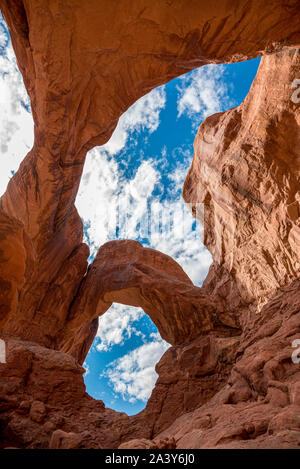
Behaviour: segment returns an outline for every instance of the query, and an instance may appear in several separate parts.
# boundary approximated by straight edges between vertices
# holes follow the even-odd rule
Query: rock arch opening
[[[179,135],[175,143],[171,146],[169,141],[161,140],[161,147],[154,146],[154,157],[148,161],[149,165],[144,170],[141,176],[144,186],[151,185],[151,174],[158,170],[150,165],[153,160],[161,160],[160,166],[172,176],[169,180],[169,189],[177,196],[179,195],[178,190],[181,185],[191,159],[191,143],[193,139],[193,134],[196,129],[195,121],[203,120],[208,114],[218,110],[222,110],[229,106],[234,104],[234,100],[226,93],[229,87],[224,84],[224,80],[228,79],[229,73],[223,70],[221,66],[207,66],[207,73],[203,68],[191,73],[189,77],[186,76],[178,80],[174,81],[165,86],[171,87],[171,94],[173,99],[172,112],[174,112],[174,103],[177,107],[177,119],[180,125],[186,128],[189,121],[192,131],[188,137]],[[121,131],[116,130],[116,136],[105,146],[108,150],[105,154],[101,148],[102,155],[97,155],[100,161],[100,156],[105,157],[112,156],[118,153],[122,153],[122,147],[127,140],[131,138],[130,133],[138,128],[143,129],[148,129],[149,135],[156,131],[160,120],[159,113],[165,110],[167,99],[171,100],[164,88],[160,88],[145,97],[143,107],[138,102],[133,112],[129,110],[129,118],[121,127]],[[198,313],[197,309],[198,299],[200,292],[198,288],[193,288],[196,299],[195,298],[196,305],[189,307],[193,312],[190,316],[190,326],[185,325],[184,330],[179,332],[176,328],[176,313],[173,320],[174,324],[168,324],[160,317],[164,308],[161,308],[161,294],[166,297],[168,294],[167,289],[165,293],[160,292],[155,300],[154,297],[149,300],[151,313],[149,315],[156,325],[162,337],[172,344],[176,344],[191,339],[197,332],[192,330],[193,314]],[[91,337],[86,337],[86,335],[95,335],[97,327],[97,319],[95,316],[92,327],[89,322],[84,321],[80,321],[79,333],[78,337],[80,341],[85,336],[85,340],[79,345],[75,338],[75,346],[76,352],[72,349],[76,357],[82,361],[87,352],[91,342]],[[205,259],[206,267],[202,268],[202,262],[195,258],[195,252],[188,246],[189,253],[188,254],[189,258],[193,257],[190,269],[182,255],[179,259],[191,273],[200,272],[196,278],[196,283],[201,284],[206,274],[207,264],[209,261],[209,254],[204,251],[201,259]],[[177,275],[179,274],[179,281],[187,282],[187,285],[178,287],[181,289],[189,289],[192,283],[185,274],[183,276],[179,266],[170,259],[165,263],[171,262],[171,276],[174,277],[176,282],[178,281]],[[117,300],[124,303],[130,303],[130,289],[125,289],[116,297],[111,293],[107,293],[107,301],[118,299]],[[111,173],[106,174],[106,178],[105,183],[111,188],[114,182],[111,176],[116,176],[116,166],[113,161],[110,167]],[[180,312],[178,317],[177,322],[181,320],[182,310],[184,311],[188,302],[188,294],[181,292],[182,297],[186,297],[182,304],[178,304],[175,309]],[[84,189],[96,182],[95,179],[90,180],[91,176],[88,171],[83,173],[83,189]],[[174,236],[169,236],[166,243],[162,238],[162,247],[156,242],[155,246],[165,251],[168,251],[166,244],[174,240]],[[253,76],[248,81],[244,88],[238,90],[239,96],[235,96],[235,105],[240,97],[250,85]],[[26,92],[20,80],[19,85],[19,91],[20,99],[23,102]],[[171,159],[174,166],[166,167],[167,157],[167,151],[171,151]],[[64,340],[65,345],[63,349],[69,352],[71,347],[68,342]],[[174,135],[179,134],[177,125],[177,132],[174,128],[170,133],[174,141]],[[140,297],[140,302],[149,312],[149,303],[147,308],[146,303]],[[144,187],[141,184],[137,188],[133,182],[133,189],[140,190]],[[88,219],[84,227],[86,235],[88,234]],[[90,240],[87,235],[88,244],[92,247],[94,239]],[[158,303],[157,309],[151,307],[151,302]],[[250,75],[255,74],[256,66],[254,66],[251,71]],[[200,244],[200,237],[196,240],[197,246],[197,251]],[[185,247],[176,250],[181,251],[184,256]],[[240,67],[239,74],[244,73],[243,67]],[[141,198],[147,196],[147,190],[146,193],[140,194]],[[98,214],[98,219],[103,221],[103,216]],[[16,79],[12,77],[12,85],[13,87]],[[167,134],[166,129],[164,124],[163,134]],[[182,216],[180,213],[179,222],[182,222]],[[174,256],[174,247],[170,254]],[[49,308],[53,307],[54,303],[50,303]],[[103,204],[107,202],[106,196],[104,199]],[[166,186],[166,180],[161,185]],[[163,283],[163,277],[158,280]],[[189,239],[186,245],[191,244]],[[168,116],[165,116],[165,120],[168,120]],[[91,169],[95,172],[95,166]],[[79,203],[79,209],[83,205]],[[140,281],[136,279],[137,285]],[[45,307],[41,306],[42,311]],[[210,324],[209,328],[214,327]],[[182,139],[186,141],[183,144]],[[207,299],[204,299],[205,305]],[[26,108],[28,113],[29,107]],[[157,154],[159,149],[159,157]],[[135,297],[135,301],[139,301]]]
[[[200,225],[195,225],[187,207],[181,200],[181,189],[192,158],[192,145],[197,126],[209,113],[225,110],[229,107],[241,103],[248,91],[255,76],[259,60],[238,64],[203,67],[152,92],[126,112],[108,144],[91,152],[88,156],[76,204],[85,223],[86,237],[92,251],[109,239],[129,238],[138,240],[146,247],[152,247],[169,254],[178,261],[190,275],[196,285],[201,285],[207,273],[210,263],[209,252],[202,248]],[[152,319],[165,339],[170,343],[181,343],[183,338],[174,340],[174,334],[167,333],[152,315]],[[133,289],[131,293],[119,293],[118,301],[131,305],[129,295],[137,301],[138,295]],[[113,243],[111,248],[122,265],[121,256],[127,251],[121,244]],[[91,378],[91,367],[86,382],[91,382],[87,389],[94,395],[98,395],[99,389]],[[128,248],[127,264],[138,248],[138,243],[132,243],[132,254]],[[172,277],[179,266],[174,269],[174,264],[170,263],[170,270]],[[163,295],[161,291],[158,295],[158,301],[163,302]],[[151,213],[155,201],[158,211]],[[166,313],[173,317],[172,306]],[[140,260],[140,264],[148,265],[148,260]],[[149,303],[158,303],[154,296]],[[120,209],[124,211],[125,217],[119,214]],[[127,228],[116,226],[127,223]],[[169,219],[156,222],[164,216]],[[151,232],[153,223],[158,224]],[[197,309],[198,298],[193,309]],[[193,336],[186,336],[184,340],[188,340]],[[162,282],[161,278],[157,278],[157,283]],[[175,107],[177,117],[173,116]],[[123,282],[127,275],[124,271]],[[176,231],[176,222],[180,229]],[[185,220],[188,226],[183,227]],[[158,316],[163,315],[160,309]]]
[[[297,373],[290,357],[290,342],[298,332],[299,276],[299,166],[290,164],[294,154],[297,158],[299,142],[293,135],[299,126],[299,109],[294,84],[299,82],[299,2],[295,0],[261,2],[242,0],[236,5],[225,0],[209,5],[205,2],[120,1],[116,3],[97,0],[58,2],[27,0],[16,2],[0,0],[0,6],[9,27],[21,72],[30,97],[35,126],[33,147],[11,179],[1,199],[0,215],[1,243],[1,334],[7,341],[7,363],[1,365],[1,400],[5,402],[1,420],[9,429],[3,436],[23,447],[54,447],[71,444],[75,447],[117,447],[122,442],[135,437],[146,438],[145,447],[219,447],[233,445],[265,447],[267,441],[273,446],[299,446],[299,435],[294,431],[299,404]],[[133,418],[115,413],[89,397],[85,392],[79,363],[86,355],[97,327],[97,315],[113,301],[128,301],[128,276],[122,287],[104,289],[88,299],[82,288],[97,277],[96,260],[87,273],[88,248],[83,242],[82,223],[74,205],[87,151],[108,141],[122,113],[139,98],[151,90],[199,66],[254,58],[264,56],[254,85],[244,103],[237,108],[208,118],[200,128],[195,142],[195,155],[184,190],[185,200],[193,206],[208,197],[214,224],[207,220],[214,261],[200,295],[218,310],[206,318],[206,309],[198,311],[194,327],[200,323],[217,334],[194,336],[189,320],[186,327],[176,327],[163,315],[162,334],[172,335],[175,343],[187,338],[191,342],[174,345],[160,365],[160,371],[171,387],[159,387],[160,399],[153,399],[142,415]],[[188,288],[197,296],[199,290],[174,276],[169,282],[178,287],[184,305]],[[147,300],[144,290],[135,283],[141,269],[132,262],[133,284],[140,303]],[[175,318],[181,315],[181,302],[173,302],[172,310]],[[170,436],[172,441],[151,442],[157,435]],[[229,336],[239,330],[238,321],[243,333],[239,339]],[[183,425],[172,426],[177,416]],[[30,400],[18,404],[25,393]],[[186,414],[195,410],[191,423]],[[143,258],[146,248],[136,248]],[[193,301],[185,313],[189,319]],[[176,379],[181,376],[179,394]],[[110,264],[105,267],[109,278]],[[179,324],[185,326],[184,316]]]
[[[87,371],[84,376],[87,392],[96,399],[101,399],[106,406],[120,412],[125,412],[129,415],[136,414],[144,409],[154,387],[158,376],[154,368],[170,345],[161,338],[156,327],[149,317],[141,308],[131,307],[114,303],[105,314],[99,317],[98,332],[83,365]]]

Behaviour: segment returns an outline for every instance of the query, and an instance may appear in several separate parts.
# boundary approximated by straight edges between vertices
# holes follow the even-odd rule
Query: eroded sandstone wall
[[[1,199],[1,211],[22,223],[34,247],[35,261],[18,292],[19,300],[8,322],[6,317],[1,322],[5,331],[13,336],[37,341],[48,346],[57,347],[55,339],[58,330],[64,327],[70,306],[87,267],[88,250],[82,243],[82,224],[74,205],[87,150],[108,140],[120,116],[134,101],[153,88],[202,64],[242,60],[300,44],[298,16],[299,0],[280,2],[276,0],[261,1],[215,2],[177,0],[173,3],[147,0],[126,1],[71,0],[67,2],[55,0],[20,0],[13,2],[1,0],[0,7],[8,26],[19,65],[30,97],[35,126],[35,139],[33,147],[10,182],[7,191]],[[72,280],[63,294],[56,282],[65,283],[71,276]],[[53,301],[57,304],[57,311],[50,314],[47,305]]]
[[[263,57],[257,74],[247,97],[239,107],[209,117],[199,128],[194,145],[194,160],[184,183],[183,198],[190,204],[196,215],[197,203],[204,203],[204,243],[212,254],[214,261],[204,285],[205,291],[216,296],[220,301],[240,311],[249,310],[242,320],[247,321],[251,319],[250,311],[255,313],[278,288],[289,283],[300,275],[300,102],[298,97],[300,69],[300,57],[299,48]]]
[[[294,78],[299,78],[299,0],[230,2],[121,0],[117,1],[0,0],[0,7],[8,25],[19,65],[30,97],[35,125],[35,142],[1,199],[0,216],[0,327],[7,346],[7,363],[0,363],[0,446],[86,448],[129,446],[194,448],[203,447],[300,447],[299,366],[291,361],[292,343],[300,334],[299,259],[299,103],[292,100]],[[214,262],[203,289],[196,288],[176,263],[160,253],[147,251],[132,241],[128,242],[123,261],[118,263],[119,242],[101,248],[87,273],[88,247],[82,243],[82,224],[74,205],[87,150],[108,140],[121,114],[137,99],[154,87],[202,64],[249,59],[264,54],[257,77],[245,102],[238,108],[209,117],[201,126],[195,141],[195,156],[182,193],[187,202],[205,204],[205,243],[213,254]],[[106,408],[85,393],[81,365],[96,331],[98,315],[104,313],[113,301],[142,305],[173,345],[157,365],[158,381],[145,410],[133,418]]]

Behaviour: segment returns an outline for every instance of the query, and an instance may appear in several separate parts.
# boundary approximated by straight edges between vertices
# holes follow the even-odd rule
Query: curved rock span
[[[17,59],[30,98],[35,126],[34,146],[11,179],[0,205],[0,335],[6,344],[6,363],[0,363],[0,447],[37,448],[172,448],[268,448],[300,447],[300,365],[292,360],[293,345],[300,337],[299,242],[300,236],[299,203],[300,106],[297,88],[300,78],[299,0],[219,2],[146,0],[109,2],[100,0],[58,2],[54,0],[0,0],[0,7],[9,29]],[[155,87],[194,68],[210,63],[233,62],[251,58],[263,55],[259,70],[248,96],[240,107],[210,117],[200,126],[195,142],[195,155],[182,194],[195,213],[195,203],[204,203],[204,240],[215,261],[202,288],[195,287],[175,261],[160,252],[145,248],[135,241],[110,242],[100,248],[94,262],[88,267],[89,248],[83,243],[82,223],[74,205],[87,150],[109,139],[121,114],[140,97]],[[161,334],[171,345],[156,367],[159,377],[145,410],[133,417],[108,409],[85,393],[82,363],[96,334],[98,318],[113,302],[141,306],[157,326]]]
[[[142,307],[157,327],[162,338],[172,345],[185,343],[201,335],[213,332],[222,335],[239,335],[241,331],[238,322],[229,312],[223,311],[198,287],[194,286],[189,278],[178,264],[170,257],[158,251],[148,248],[143,248],[139,242],[126,240],[108,242],[100,248],[81,285],[61,334],[62,350],[73,355],[82,363],[85,357],[86,345],[82,349],[82,344],[91,343],[97,328],[88,326],[94,324],[98,317],[105,313],[113,302]]]

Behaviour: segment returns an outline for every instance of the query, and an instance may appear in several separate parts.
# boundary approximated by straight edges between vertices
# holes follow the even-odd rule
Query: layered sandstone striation
[[[299,239],[300,105],[296,88],[300,70],[299,0],[219,2],[185,1],[166,2],[145,0],[109,2],[96,0],[59,2],[55,0],[0,0],[0,7],[8,26],[19,65],[30,97],[35,125],[35,144],[11,180],[0,204],[0,337],[6,341],[6,363],[0,363],[0,447],[37,448],[122,448],[300,447],[299,365],[291,360],[293,341],[300,338]],[[240,107],[210,117],[200,126],[195,142],[195,157],[184,186],[183,195],[197,217],[197,204],[204,204],[204,241],[215,259],[203,288],[195,287],[175,261],[159,252],[144,248],[135,241],[110,242],[100,248],[94,262],[88,267],[89,248],[83,243],[82,223],[74,205],[86,154],[93,146],[104,144],[112,133],[120,116],[133,102],[156,86],[201,65],[249,59],[263,54],[259,71],[247,98]],[[158,380],[145,410],[132,418],[109,409],[86,394],[81,366],[97,330],[98,316],[105,313],[113,302],[142,306],[156,324],[162,336],[172,345],[157,365]]]
[[[71,303],[86,270],[88,254],[87,249],[82,243],[82,224],[74,205],[87,150],[108,140],[121,114],[140,97],[153,88],[196,67],[209,63],[231,62],[251,58],[261,54],[289,48],[300,43],[298,16],[299,0],[280,1],[270,0],[262,6],[260,1],[231,3],[225,0],[209,5],[204,1],[151,2],[147,0],[110,2],[97,0],[60,2],[53,0],[20,0],[13,2],[1,0],[0,7],[9,28],[18,63],[30,97],[35,126],[35,139],[33,147],[10,182],[1,202],[2,210],[22,223],[34,247],[36,261],[25,279],[18,304],[9,322],[4,325],[5,331],[14,336],[36,341],[47,346],[55,346],[56,327],[64,324]],[[67,294],[60,294],[58,286],[72,278]],[[58,306],[57,317],[52,308],[50,315],[47,306],[53,299]]]
[[[288,286],[280,289],[262,309],[250,331],[242,336],[227,383],[213,398],[192,412],[183,414],[166,430],[159,434],[160,439],[170,435],[175,438],[178,448],[209,448],[213,447],[224,448],[299,448],[300,442],[299,434],[300,428],[300,367],[291,361],[293,341],[299,339],[300,329],[299,289],[300,285],[299,278]]]
[[[213,255],[214,261],[204,285],[205,291],[215,296],[223,303],[230,302],[231,306],[242,311],[244,307],[255,313],[278,288],[289,283],[300,275],[300,199],[299,186],[300,164],[300,108],[297,87],[299,83],[300,59],[299,48],[264,57],[249,93],[242,105],[229,111],[211,116],[200,126],[194,144],[194,160],[184,183],[183,196],[197,216],[197,203],[204,203],[204,243]],[[248,315],[244,315],[244,320],[249,319]]]

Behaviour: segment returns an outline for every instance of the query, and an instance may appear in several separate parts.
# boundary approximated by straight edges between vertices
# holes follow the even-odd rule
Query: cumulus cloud
[[[117,126],[109,141],[101,149],[112,155],[114,155],[122,150],[125,146],[130,135],[135,131],[148,130],[149,134],[155,131],[159,125],[160,119],[160,112],[165,107],[166,101],[166,97],[164,87],[155,89],[140,99],[129,108],[120,118]]]
[[[1,166],[0,177],[0,196],[4,192],[11,176],[18,169],[19,165],[33,145],[33,121],[30,110],[30,102],[23,81],[22,77],[17,67],[16,60],[5,24],[0,15],[0,162]]]
[[[172,159],[179,152],[185,152],[186,163],[179,166],[167,175],[170,182],[167,186],[167,197],[162,200],[160,195],[154,195],[155,188],[160,184],[161,175],[157,169],[157,163],[153,160],[147,160],[142,162],[131,179],[123,175],[117,160],[98,149],[92,150],[89,155],[76,203],[79,212],[86,224],[86,234],[93,255],[104,242],[113,239],[142,239],[144,244],[161,251],[173,257],[183,267],[196,285],[201,285],[207,273],[211,260],[211,256],[202,244],[201,238],[202,230],[201,226],[195,221],[181,196],[181,190],[192,156],[186,149],[173,149]]]
[[[123,399],[133,403],[137,400],[147,401],[155,384],[157,377],[154,367],[164,353],[169,348],[169,344],[161,339],[159,334],[152,333],[150,337],[151,341],[130,352],[122,357],[110,363],[102,376],[108,377],[115,392],[122,395]]]
[[[155,188],[160,181],[160,175],[156,168],[156,163],[148,160],[141,163],[132,179],[128,179],[118,171],[118,161],[103,154],[99,155],[99,150],[93,150],[89,163],[88,185],[82,184],[76,202],[79,213],[86,223],[86,233],[93,255],[104,242],[113,239],[131,239],[142,238],[144,243],[171,256],[184,268],[195,284],[200,285],[206,276],[211,260],[211,256],[201,243],[202,227],[195,220],[180,195],[182,184],[188,168],[183,164],[168,175],[173,185],[169,191],[169,196],[164,201],[158,196],[153,195]],[[100,167],[97,159],[100,155],[102,159]]]
[[[85,362],[84,361],[83,365],[82,365],[85,370],[85,375],[86,377],[89,373],[90,375],[90,369],[89,365]]]
[[[201,286],[206,276],[212,261],[211,254],[207,250],[202,243],[203,233],[203,229],[199,223],[196,223],[188,208],[182,199],[180,198],[174,201],[167,200],[160,205],[160,209],[163,217],[166,223],[166,228],[162,231],[159,230],[151,232],[150,245],[154,248],[159,250],[170,256],[177,261],[189,276],[195,285]],[[170,219],[171,223],[166,222]]]
[[[98,148],[89,153],[76,201],[77,208],[86,225],[85,233],[93,255],[103,243],[109,240],[119,238],[134,238],[138,237],[137,228],[138,222],[142,219],[147,210],[147,203],[160,179],[160,175],[152,161],[143,161],[132,178],[127,178],[120,168],[119,164],[115,158]]]
[[[99,319],[99,325],[97,335],[101,342],[95,346],[98,351],[109,351],[114,345],[123,345],[125,341],[129,339],[133,334],[138,335],[142,335],[141,332],[136,329],[133,324],[140,319],[141,319],[144,314],[143,310],[139,308],[131,307],[119,304],[113,304],[111,308],[103,315]]]
[[[234,105],[229,96],[229,91],[225,80],[226,68],[222,65],[215,65],[211,64],[202,67],[180,78],[180,84],[178,87],[178,98],[177,103],[178,117],[185,115],[193,120],[197,129],[200,122],[210,115],[224,110]]]
[[[4,54],[9,42],[9,36],[3,20],[1,14],[0,15],[0,53],[3,54]]]
[[[129,181],[114,156],[125,148],[131,135],[135,132],[146,130],[150,133],[154,132],[160,124],[160,113],[166,103],[164,87],[154,90],[139,100],[122,115],[111,138],[104,146],[93,149],[88,153],[80,186],[76,201],[77,208],[86,225],[86,237],[94,254],[100,245],[116,236],[115,231],[116,223],[124,229],[124,221],[120,221],[125,212],[130,214],[131,221],[126,218],[127,227],[126,232],[130,238],[136,237],[135,227],[137,220],[145,209],[146,199],[150,197],[160,177],[159,173],[150,162],[145,161],[138,167],[135,175]],[[130,205],[130,211],[126,210]]]

